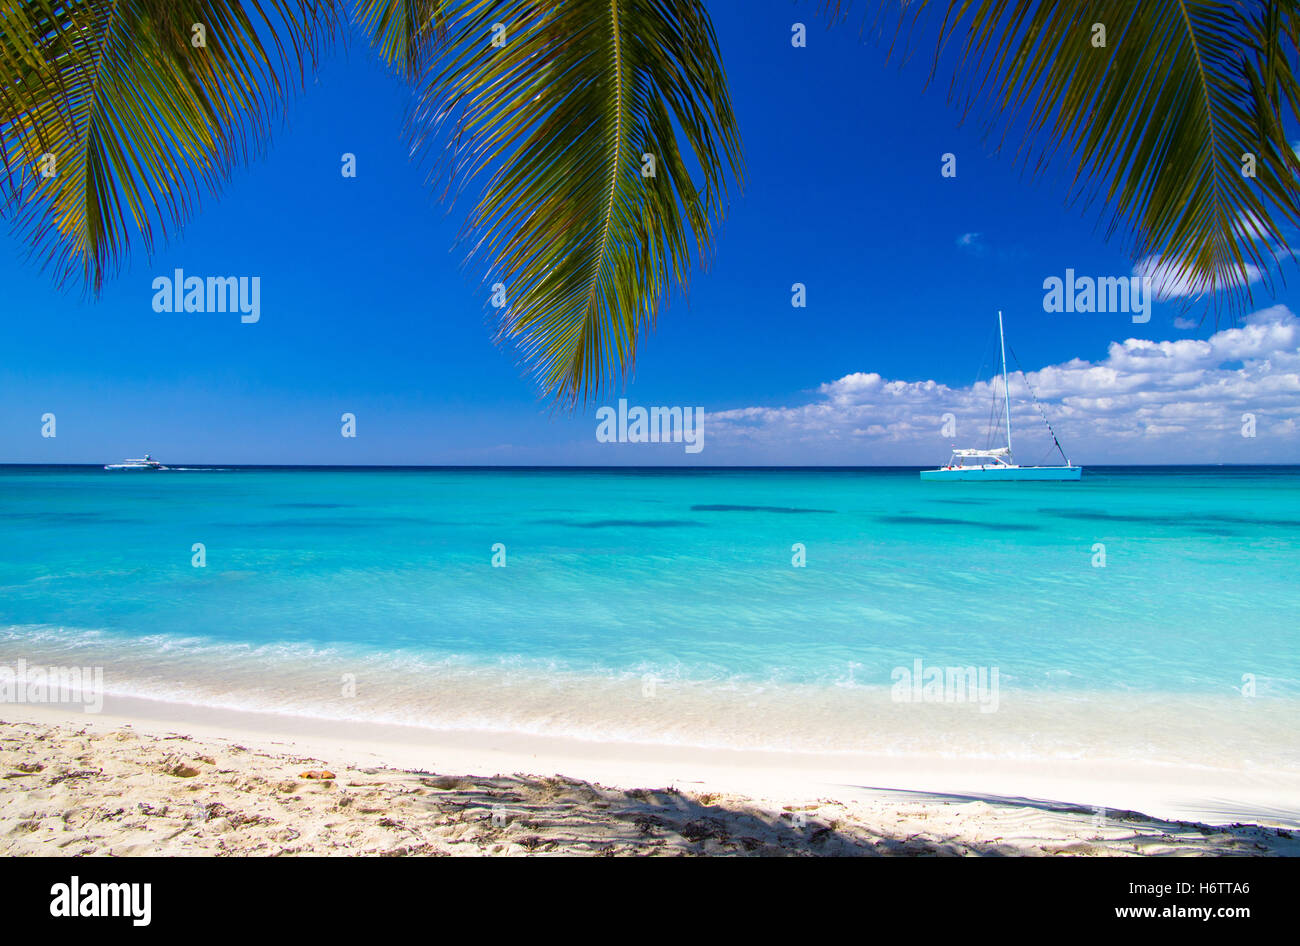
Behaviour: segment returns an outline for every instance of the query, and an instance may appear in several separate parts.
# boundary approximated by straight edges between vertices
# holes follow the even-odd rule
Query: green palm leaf
[[[397,67],[400,72],[411,77],[421,77],[426,73],[440,44],[445,41],[446,25],[443,7],[447,5],[447,0],[359,0],[357,19],[364,30],[371,35],[372,43],[379,51],[384,60]]]
[[[1296,0],[950,0],[944,6],[939,48],[963,34],[950,96],[968,112],[975,107],[994,114],[989,130],[1020,127],[1024,134],[1021,156],[1037,155],[1040,169],[1060,146],[1072,151],[1076,172],[1073,198],[1087,204],[1101,198],[1109,208],[1108,235],[1127,223],[1135,256],[1158,256],[1162,273],[1239,310],[1251,302],[1250,267],[1256,268],[1271,290],[1272,267],[1287,240],[1285,230],[1300,223],[1296,181],[1300,166],[1283,130],[1282,113],[1296,117],[1300,94],[1292,69],[1298,51]],[[912,36],[930,0],[916,0],[893,18],[897,35]],[[848,10],[852,0],[824,0],[823,5],[836,18]],[[1094,46],[1094,24],[1105,25],[1106,46]],[[1254,156],[1255,177],[1243,175],[1247,153]],[[892,19],[886,2],[877,24]],[[1032,146],[1034,138],[1054,142],[1044,149]]]
[[[500,337],[512,339],[548,394],[567,405],[588,399],[620,369],[626,374],[634,364],[639,336],[666,303],[672,286],[688,282],[692,246],[704,258],[712,247],[714,225],[724,213],[729,175],[741,173],[740,145],[713,28],[699,0],[451,0],[443,4],[448,35],[436,72],[425,84],[415,120],[416,146],[428,145],[436,133],[451,136],[443,167],[459,188],[476,179],[481,191],[467,225],[470,257],[485,266],[487,284],[504,286]],[[653,177],[643,175],[653,160]]]
[[[236,164],[246,160],[266,141],[273,117],[281,110],[293,68],[301,75],[333,32],[337,17],[332,0],[270,0],[265,4],[225,0],[0,0],[0,200],[6,214],[60,281],[77,274],[95,292],[126,253],[133,234],[138,233],[147,252],[174,227],[184,222],[203,191],[214,192]],[[202,24],[205,46],[194,46],[194,24]]]

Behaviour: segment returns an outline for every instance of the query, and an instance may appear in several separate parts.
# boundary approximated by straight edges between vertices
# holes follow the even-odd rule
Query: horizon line
[[[641,465],[633,464],[584,465],[580,464],[328,464],[262,463],[184,463],[176,462],[165,471],[280,470],[501,470],[528,471],[555,470],[610,471],[696,471],[743,470],[800,471],[921,470],[934,468],[934,464],[856,464],[780,465],[727,464],[721,465],[687,464],[678,465],[666,464]],[[1285,468],[1300,469],[1300,461],[1265,463],[1115,463],[1083,465],[1084,469],[1214,469],[1226,467],[1246,469]],[[68,463],[14,462],[0,461],[0,468],[37,468],[104,469],[104,464],[91,462]]]

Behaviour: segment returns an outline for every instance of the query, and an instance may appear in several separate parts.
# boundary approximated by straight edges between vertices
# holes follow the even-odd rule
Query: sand
[[[306,754],[299,747],[250,730],[237,738],[216,736],[200,725],[171,730],[157,721],[67,717],[27,712],[18,720],[9,705],[0,724],[0,855],[252,855],[434,855],[900,855],[904,856],[1047,855],[1300,855],[1300,834],[1286,828],[1239,824],[1217,826],[1029,798],[860,790],[818,797],[794,791],[745,794],[672,784],[614,785],[549,774],[543,764],[531,772],[466,774],[461,770],[405,768],[371,764],[376,751],[342,741],[329,751]]]

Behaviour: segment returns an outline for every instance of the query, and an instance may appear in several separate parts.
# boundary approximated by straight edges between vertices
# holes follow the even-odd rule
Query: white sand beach
[[[104,714],[88,715],[58,707],[5,705],[0,722],[0,855],[666,855],[1300,855],[1300,835],[1284,799],[1300,797],[1293,776],[1171,770],[1131,765],[1018,763],[906,758],[838,760],[771,753],[702,751],[436,731],[222,711],[119,697]]]

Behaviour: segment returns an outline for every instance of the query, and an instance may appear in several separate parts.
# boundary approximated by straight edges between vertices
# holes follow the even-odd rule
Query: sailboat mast
[[[1011,460],[1011,430],[1009,388],[1009,377],[1007,372],[1005,343],[1002,313],[999,309],[998,315],[999,319],[999,331],[1003,372],[1007,433],[1007,447],[1009,456]]]

